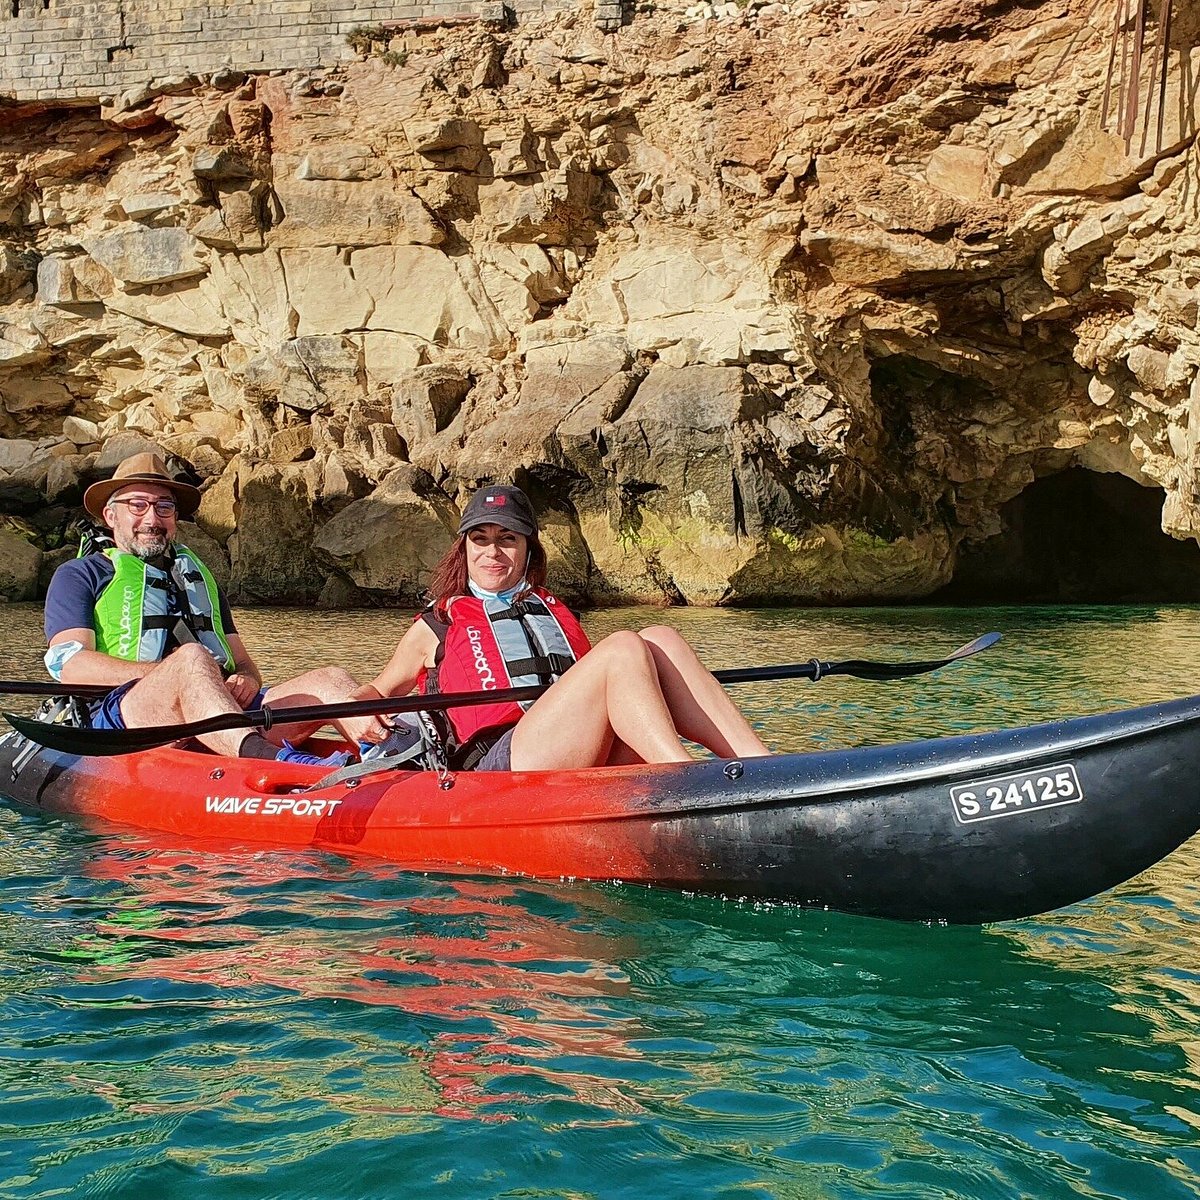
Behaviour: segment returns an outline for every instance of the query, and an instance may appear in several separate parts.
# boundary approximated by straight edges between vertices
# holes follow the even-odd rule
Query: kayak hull
[[[196,838],[319,849],[382,858],[409,869],[631,882],[729,896],[785,901],[887,918],[981,923],[1033,915],[1099,894],[1158,862],[1200,829],[1200,697],[1014,730],[885,746],[755,759],[539,773],[381,772],[323,788],[320,768],[220,757],[171,747],[113,758],[79,758],[41,749],[13,779],[12,763],[25,742],[13,733],[0,740],[0,792],[19,806]]]

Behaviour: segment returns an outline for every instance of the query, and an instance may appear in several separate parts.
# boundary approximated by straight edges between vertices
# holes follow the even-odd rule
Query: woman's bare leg
[[[349,672],[337,667],[317,668],[293,679],[270,687],[264,698],[264,703],[276,708],[339,703],[351,699],[359,686]],[[279,746],[285,739],[291,742],[302,741],[313,734],[326,722],[316,721],[274,727],[262,736]],[[348,732],[339,724],[344,735]]]
[[[762,756],[770,752],[723,688],[698,658],[689,643],[674,629],[664,626],[654,626],[640,631],[639,636],[651,647],[662,692],[675,727],[683,737],[705,746],[720,758]]]
[[[646,762],[684,762],[692,760],[676,732],[661,689],[650,644],[633,632],[620,632],[607,637],[573,667],[523,715],[513,733],[511,762],[514,770],[558,769],[598,765],[606,762],[616,739]]]

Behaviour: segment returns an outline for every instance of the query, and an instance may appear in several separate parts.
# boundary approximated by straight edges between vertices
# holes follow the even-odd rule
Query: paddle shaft
[[[77,685],[71,686],[60,683],[51,683],[16,681],[0,681],[0,694],[23,695],[47,697],[73,696],[83,699],[99,699],[108,694],[116,685]]]
[[[552,684],[517,688],[358,700],[325,705],[311,705],[277,709],[267,706],[256,710],[226,713],[184,724],[116,730],[81,729],[4,714],[11,725],[32,741],[66,753],[81,755],[111,755],[127,753],[224,730],[240,728],[267,730],[277,725],[333,721],[353,716],[395,714],[418,711],[536,700]],[[1000,634],[990,633],[978,637],[942,659],[900,663],[862,661],[824,662],[820,660],[758,668],[737,668],[714,671],[714,677],[723,684],[771,681],[792,678],[820,679],[827,675],[844,674],[870,679],[887,679],[926,673],[986,649],[999,640]]]

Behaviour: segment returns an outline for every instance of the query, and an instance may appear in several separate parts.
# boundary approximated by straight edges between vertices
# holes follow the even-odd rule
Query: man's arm
[[[100,684],[114,687],[147,674],[156,664],[127,661],[98,651],[92,622],[96,600],[111,576],[105,565],[84,560],[71,560],[56,571],[48,589],[45,608],[45,628],[50,649],[46,660],[51,674],[66,684]]]
[[[73,642],[80,644],[83,648],[71,655],[62,665],[59,678],[65,685],[100,684],[115,687],[148,674],[157,664],[152,662],[131,662],[97,651],[94,632],[90,627],[63,630],[52,637],[49,644],[51,648]]]

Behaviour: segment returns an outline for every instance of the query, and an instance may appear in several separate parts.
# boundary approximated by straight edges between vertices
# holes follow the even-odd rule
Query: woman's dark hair
[[[458,536],[447,552],[435,567],[431,576],[428,592],[433,598],[435,616],[442,621],[448,620],[447,605],[456,597],[469,594],[469,579],[467,567],[466,543],[469,532]],[[527,556],[525,576],[529,589],[544,587],[547,577],[547,558],[545,550],[537,536],[527,536]]]

